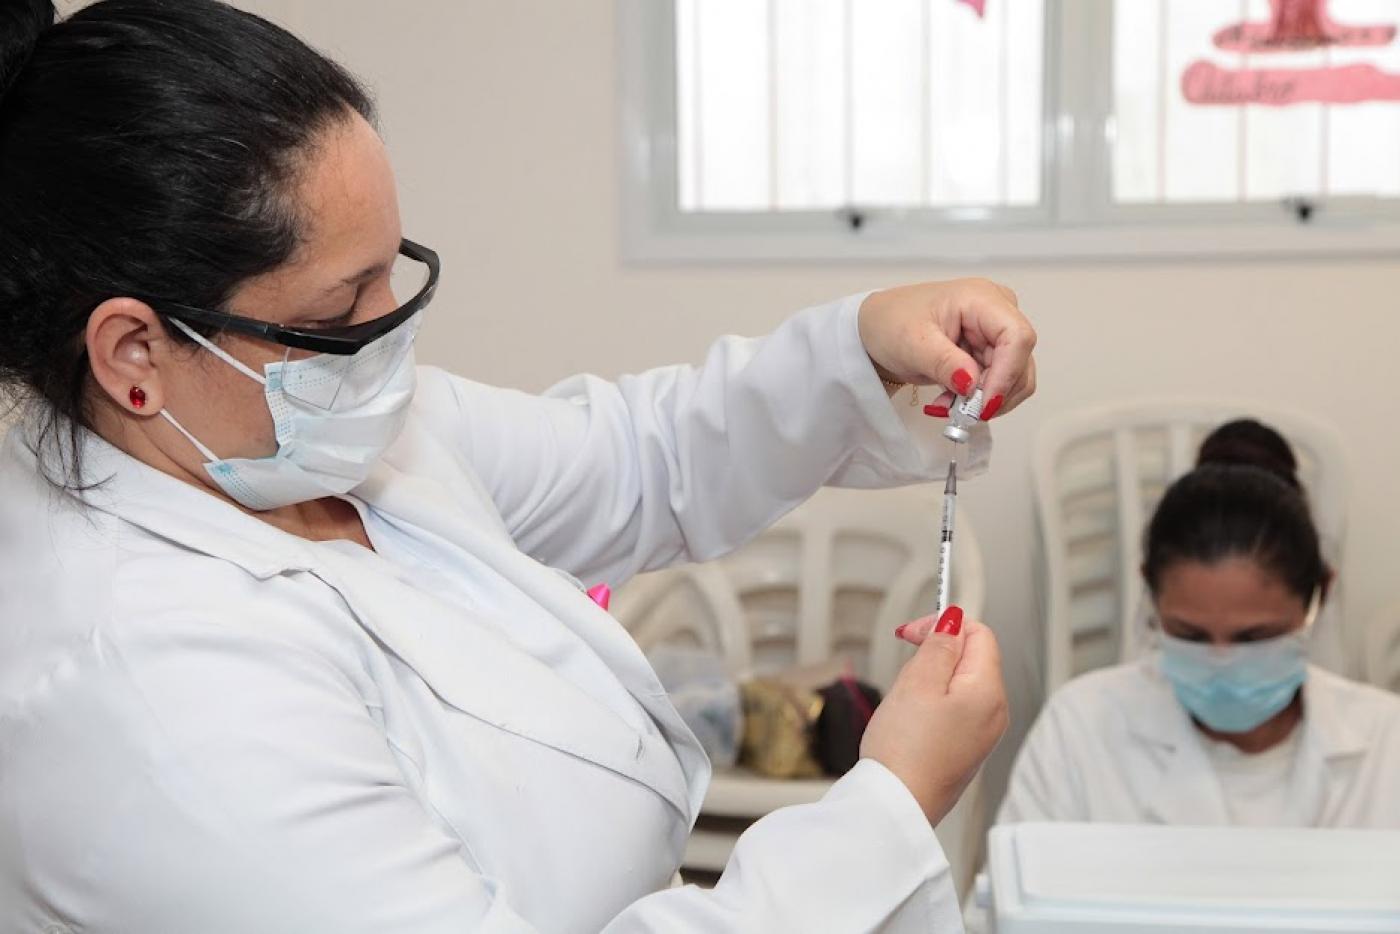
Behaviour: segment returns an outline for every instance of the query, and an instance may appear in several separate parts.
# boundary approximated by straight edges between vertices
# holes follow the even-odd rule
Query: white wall
[[[1027,460],[1030,440],[1044,415],[1092,401],[1183,391],[1287,406],[1334,422],[1348,438],[1353,478],[1352,514],[1344,568],[1353,619],[1400,595],[1392,537],[1400,527],[1400,500],[1393,491],[1400,453],[1393,422],[1400,390],[1393,377],[1400,325],[1394,306],[1400,263],[1369,261],[997,265],[968,269],[897,265],[628,268],[619,258],[615,10],[609,0],[246,0],[241,5],[272,16],[334,55],[376,87],[401,184],[406,232],[443,253],[445,276],[421,343],[421,357],[484,381],[537,389],[581,368],[608,376],[662,362],[695,360],[712,337],[724,332],[763,333],[796,308],[867,287],[974,272],[1012,284],[1040,331],[1041,391],[1033,403],[997,425],[998,450],[991,474],[965,486],[964,507],[984,542],[992,585],[988,616],[1003,638],[1020,732],[1033,714],[1038,691],[1038,611],[1031,592],[1033,531]]]

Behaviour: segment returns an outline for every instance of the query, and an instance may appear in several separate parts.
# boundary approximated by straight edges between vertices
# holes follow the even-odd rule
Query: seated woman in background
[[[1156,645],[1143,659],[1078,677],[1051,696],[1020,750],[997,822],[1070,821],[1220,825],[1400,828],[1400,697],[1309,665],[1306,660],[1310,629],[1332,581],[1289,445],[1278,433],[1255,421],[1235,421],[1217,430],[1203,443],[1197,467],[1168,488],[1147,529],[1143,573],[1151,597]]]

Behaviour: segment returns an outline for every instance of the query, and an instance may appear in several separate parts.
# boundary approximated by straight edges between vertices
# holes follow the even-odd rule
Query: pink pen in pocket
[[[586,591],[588,597],[596,604],[604,610],[608,610],[612,591],[607,584],[598,584]]]

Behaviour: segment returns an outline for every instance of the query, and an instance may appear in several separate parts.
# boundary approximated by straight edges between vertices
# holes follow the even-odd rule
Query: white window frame
[[[1306,224],[1286,204],[1116,205],[1110,204],[1112,104],[1112,21],[1113,0],[1047,0],[1041,204],[1035,207],[859,209],[863,222],[853,230],[848,212],[816,211],[748,212],[682,212],[678,196],[675,0],[618,0],[621,109],[621,209],[623,258],[630,262],[837,261],[887,260],[967,263],[1085,258],[1206,258],[1400,254],[1400,199],[1330,198],[1319,201]]]

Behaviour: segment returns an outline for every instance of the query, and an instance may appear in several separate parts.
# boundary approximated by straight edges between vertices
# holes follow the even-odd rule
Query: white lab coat
[[[771,814],[743,836],[717,889],[667,888],[706,789],[710,767],[631,638],[581,592],[578,581],[619,583],[640,570],[713,557],[742,543],[824,484],[886,486],[940,476],[932,425],[911,433],[885,395],[859,344],[856,297],[798,315],[765,340],[722,339],[701,367],[668,367],[616,382],[576,377],[542,397],[485,387],[424,367],[408,427],[354,501],[416,550],[422,575],[447,570],[462,601],[453,607],[402,580],[381,554],[289,536],[90,437],[84,448],[89,478],[106,482],[78,498],[40,480],[28,430],[12,430],[0,455],[0,915],[6,930],[133,932],[762,931],[958,931],[961,923],[948,865],[930,827],[905,787],[878,763],[863,761],[820,802]]]
[[[1222,825],[1230,823],[1226,800],[1199,733],[1160,670],[1160,655],[1154,651],[1135,662],[1086,674],[1063,687],[1050,698],[1020,750],[997,822],[1070,821]],[[1303,690],[1304,717],[1285,810],[1277,823],[1299,826],[1400,829],[1400,697],[1310,665]]]

